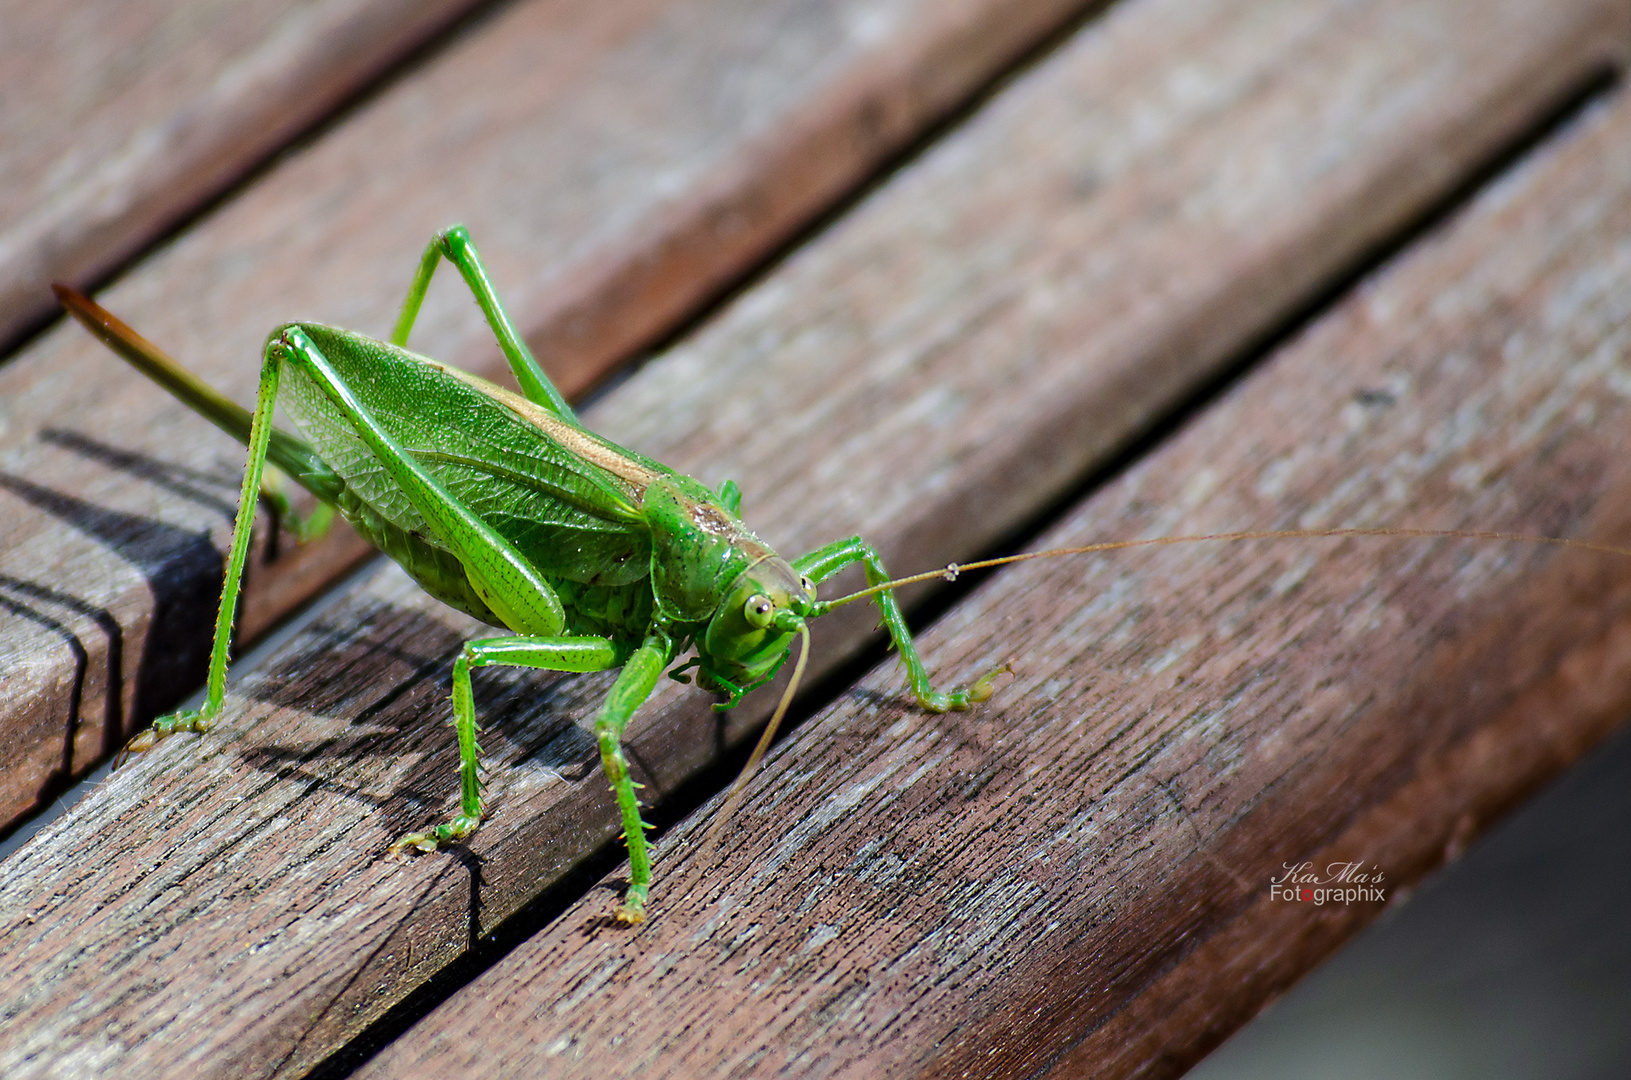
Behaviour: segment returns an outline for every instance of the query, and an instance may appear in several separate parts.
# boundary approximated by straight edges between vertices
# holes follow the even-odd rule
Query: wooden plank
[[[1192,546],[1025,565],[980,589],[929,633],[931,669],[973,672],[1013,657],[1020,675],[978,714],[925,717],[904,700],[888,664],[789,738],[750,787],[724,852],[703,863],[697,842],[719,800],[661,841],[652,921],[635,932],[587,932],[603,915],[609,880],[403,1035],[356,1075],[373,1080],[450,1076],[1175,1076],[1383,908],[1369,899],[1318,905],[1271,898],[1285,866],[1361,863],[1391,899],[1456,851],[1493,816],[1623,722],[1631,703],[1631,559],[1544,547],[1393,539]],[[1049,532],[1037,546],[1266,527],[1413,526],[1533,530],[1625,543],[1631,536],[1631,476],[1620,438],[1631,418],[1631,101],[1622,92],[1308,331],[1196,423]]]
[[[96,281],[220,193],[413,50],[475,6],[476,0],[329,0],[295,6],[263,0],[196,0],[185,5],[97,0],[5,0],[0,10],[0,204],[0,351],[57,313],[47,286],[52,280]]]
[[[748,518],[789,551],[854,530],[868,532],[903,568],[965,553],[1037,506],[1076,470],[1128,439],[1167,403],[1432,201],[1602,62],[1619,6],[1382,0],[1365,5],[1147,0],[1117,8],[730,309],[713,327],[594,404],[593,425],[713,482],[734,473],[748,491]],[[392,571],[335,607],[238,689],[218,731],[205,740],[170,740],[0,865],[0,910],[14,913],[0,937],[0,1070],[24,1077],[86,1055],[129,1077],[200,1068],[231,1075],[299,1075],[617,833],[591,744],[580,728],[607,681],[495,674],[480,684],[494,815],[461,854],[398,863],[382,856],[389,839],[447,811],[452,767],[442,672],[472,626],[419,597]],[[701,697],[674,686],[637,720],[628,742],[654,798],[706,767],[758,710],[744,709],[724,735]],[[871,619],[819,626],[820,666],[857,647]]]
[[[496,12],[421,70],[399,82],[132,274],[108,299],[130,321],[241,401],[252,398],[258,350],[268,328],[296,316],[386,333],[423,245],[435,230],[462,218],[473,229],[515,315],[567,390],[580,391],[629,351],[666,332],[1087,0],[775,0],[648,0],[610,5],[581,0],[535,0]],[[200,683],[241,450],[118,367],[75,326],[44,337],[0,374],[0,654],[1,822],[10,821]],[[253,575],[239,633],[251,639],[368,552],[346,529]],[[485,371],[502,365],[469,297],[450,286],[432,292],[415,346]]]

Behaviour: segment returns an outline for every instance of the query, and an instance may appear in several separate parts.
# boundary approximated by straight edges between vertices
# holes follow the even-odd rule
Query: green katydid
[[[595,721],[602,762],[619,807],[630,859],[630,884],[616,917],[627,924],[642,921],[651,871],[636,792],[621,745],[623,730],[664,671],[689,650],[697,684],[728,696],[725,708],[773,677],[808,621],[830,610],[816,595],[817,585],[853,562],[862,562],[871,584],[888,578],[877,552],[858,536],[839,541],[788,562],[765,545],[736,516],[741,492],[730,480],[716,490],[588,431],[540,368],[506,315],[465,229],[454,226],[428,245],[389,343],[315,323],[277,327],[267,340],[254,413],[227,400],[97,305],[65,286],[55,287],[63,305],[109,347],[250,449],[216,625],[204,707],[159,718],[128,746],[137,752],[176,732],[208,730],[222,708],[232,626],[255,507],[267,462],[341,514],[433,596],[512,635],[469,641],[454,664],[452,698],[459,750],[460,811],[451,821],[402,837],[392,847],[426,852],[474,833],[483,815],[470,670],[492,664],[575,672],[622,668]],[[518,394],[404,349],[434,271],[443,257],[458,268],[480,305],[523,392]],[[932,687],[896,601],[887,590],[876,601],[922,707],[933,711],[962,710],[990,694],[991,676],[966,689],[941,692]],[[273,428],[273,409],[280,400],[306,438]]]
[[[1203,540],[1372,536],[1466,537],[1547,542],[1631,555],[1614,545],[1454,530],[1366,529],[1264,531],[1123,541],[1001,557],[890,581],[876,549],[854,536],[787,562],[757,538],[737,517],[740,489],[728,480],[716,490],[588,431],[540,368],[506,315],[465,229],[454,226],[429,243],[389,342],[310,322],[284,325],[268,336],[254,413],[226,399],[100,307],[65,285],[55,287],[64,306],[107,346],[249,448],[201,710],[160,717],[127,747],[141,752],[173,732],[207,732],[222,707],[232,627],[256,503],[268,462],[316,496],[323,511],[296,529],[315,533],[335,510],[437,599],[512,634],[469,641],[454,664],[452,697],[459,752],[460,811],[451,821],[399,838],[391,848],[426,852],[473,834],[484,816],[470,670],[494,664],[582,672],[622,667],[595,721],[602,763],[619,808],[630,858],[629,887],[615,914],[622,923],[642,922],[651,874],[639,804],[621,745],[622,732],[663,673],[689,650],[695,654],[672,674],[693,670],[700,687],[728,696],[723,709],[771,679],[790,654],[794,635],[805,639],[793,677],[743,774],[751,772],[775,731],[803,671],[810,620],[852,601],[873,598],[919,703],[929,711],[962,710],[990,695],[997,669],[966,688],[943,693],[932,686],[893,592],[908,583],[1031,558]],[[444,257],[458,269],[479,303],[520,386],[519,394],[404,349],[434,271]],[[816,586],[856,561],[863,564],[869,587],[837,600],[819,601]],[[271,416],[280,399],[306,438],[274,428]],[[726,821],[742,788],[740,780],[719,820]]]

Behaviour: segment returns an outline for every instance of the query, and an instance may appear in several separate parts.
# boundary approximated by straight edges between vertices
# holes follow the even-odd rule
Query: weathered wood
[[[1318,905],[1269,898],[1286,865],[1362,862],[1392,896],[1451,854],[1496,813],[1622,723],[1631,704],[1631,559],[1545,547],[1393,539],[1205,545],[1030,564],[1001,574],[927,634],[932,669],[973,672],[1013,657],[1019,676],[978,714],[926,717],[903,700],[889,664],[795,733],[751,785],[724,852],[702,865],[697,841],[718,801],[661,842],[652,921],[635,932],[598,931],[609,881],[421,1021],[357,1075],[374,1080],[451,1076],[1174,1076],[1382,908],[1375,901]],[[1631,536],[1631,471],[1621,450],[1631,404],[1631,101],[1622,93],[1481,196],[1475,206],[1353,295],[1158,453],[1067,517],[1038,546],[1264,527],[1416,526],[1521,529],[1626,543]]]
[[[269,327],[298,316],[385,333],[423,246],[434,231],[460,218],[472,227],[515,315],[567,390],[581,390],[630,350],[665,332],[1088,0],[776,0],[644,0],[615,4],[534,1],[499,12],[141,267],[107,297],[132,323],[242,401],[252,397],[259,346]],[[200,683],[241,450],[128,373],[71,325],[46,336],[0,375],[0,656],[5,656],[0,712],[0,822],[10,821],[70,774],[88,770],[131,731]],[[353,535],[345,530],[252,576],[239,631],[251,638],[367,553]],[[487,371],[502,364],[469,296],[449,285],[432,293],[415,346]],[[280,57],[282,38],[261,51]]]
[[[788,551],[853,530],[868,532],[904,567],[965,553],[1050,498],[1071,475],[1141,431],[1149,419],[1450,187],[1600,63],[1618,5],[1381,1],[1365,5],[1148,1],[1120,6],[735,305],[718,323],[594,405],[593,425],[713,482],[734,473],[748,490],[747,517]],[[299,1075],[617,832],[590,741],[575,724],[598,700],[606,680],[493,675],[479,685],[494,815],[461,855],[397,863],[382,856],[388,840],[447,811],[453,767],[442,673],[470,624],[447,615],[387,571],[331,610],[235,694],[220,729],[205,740],[170,740],[0,865],[0,911],[13,912],[0,945],[0,1069],[24,1077],[85,1056],[130,1077],[201,1068],[227,1075]],[[656,798],[715,759],[721,731],[699,696],[675,687],[635,722],[630,750]],[[818,626],[822,665],[856,646],[871,619]]]
[[[6,0],[0,7],[0,262],[0,349],[57,310],[47,287],[53,279],[86,284],[104,275],[218,194],[409,52],[476,5],[477,0],[330,0],[296,6],[264,0],[205,0],[184,5],[126,0]]]

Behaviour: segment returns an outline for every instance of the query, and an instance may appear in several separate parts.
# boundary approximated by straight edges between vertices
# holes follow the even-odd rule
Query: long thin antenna
[[[1051,549],[983,560],[964,564],[952,563],[943,568],[883,582],[825,603],[827,610],[886,591],[937,578],[953,581],[963,572],[1037,559],[1147,547],[1218,541],[1383,537],[1446,539],[1473,539],[1549,545],[1631,557],[1631,547],[1579,540],[1525,534],[1489,531],[1397,528],[1340,528],[1307,530],[1260,530],[1111,541],[1076,547]]]
[[[802,680],[808,658],[810,638],[807,626],[801,622],[798,629],[801,639],[800,652],[791,677],[764,731],[734,784],[721,810],[708,831],[697,865],[705,868],[711,861],[725,827],[738,809],[747,785],[770,747]]]

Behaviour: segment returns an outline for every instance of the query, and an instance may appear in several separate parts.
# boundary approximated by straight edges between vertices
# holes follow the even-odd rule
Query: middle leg
[[[472,668],[496,665],[526,667],[569,672],[588,672],[608,669],[617,665],[616,649],[608,638],[562,636],[550,638],[524,637],[502,637],[467,642],[454,664],[452,686],[453,719],[459,747],[460,812],[452,821],[401,837],[389,847],[394,852],[410,848],[426,853],[435,851],[438,845],[465,838],[476,830],[485,811],[480,793],[478,729],[475,718],[471,673]]]

